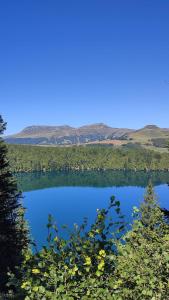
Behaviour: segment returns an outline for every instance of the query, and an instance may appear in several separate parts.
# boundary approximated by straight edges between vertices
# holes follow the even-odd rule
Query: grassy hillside
[[[142,144],[148,144],[152,145],[153,144],[152,141],[154,139],[165,139],[166,141],[169,140],[169,130],[167,129],[162,129],[154,125],[149,125],[141,129],[131,133],[127,136],[131,139],[136,142],[140,142]]]

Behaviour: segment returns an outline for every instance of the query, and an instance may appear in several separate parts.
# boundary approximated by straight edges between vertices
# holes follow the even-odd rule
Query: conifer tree
[[[159,230],[161,229],[161,225],[163,225],[165,224],[164,219],[164,213],[160,207],[158,203],[156,195],[151,181],[149,181],[149,183],[147,187],[146,193],[144,197],[144,200],[140,207],[141,219],[141,221],[144,227],[146,227],[151,230],[155,230],[153,229]]]
[[[17,185],[10,170],[10,168],[7,156],[7,147],[2,138],[0,136],[0,291],[4,291],[7,281],[7,273],[9,270],[15,273],[16,271],[16,266],[20,265],[22,261],[22,254],[24,249],[27,248],[29,240],[28,239],[28,231],[25,225],[24,216],[24,210],[21,203],[22,196],[20,192],[18,192]],[[2,135],[6,127],[6,124],[0,115],[0,135]]]
[[[150,226],[150,225],[152,222],[151,217],[152,219],[152,210],[154,213],[154,210],[157,206],[156,198],[151,181],[149,181],[143,203],[142,202],[141,209],[141,213],[142,217],[141,219],[144,226]],[[154,221],[153,222],[154,224]]]

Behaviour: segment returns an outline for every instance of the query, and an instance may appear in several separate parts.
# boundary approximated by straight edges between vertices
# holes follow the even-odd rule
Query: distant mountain
[[[154,125],[148,125],[143,128],[139,130],[137,130],[128,134],[128,137],[133,140],[141,143],[142,144],[151,144],[155,146],[159,146],[163,143],[164,146],[169,139],[169,128],[159,128],[158,126]]]
[[[5,137],[6,142],[12,144],[22,144],[45,145],[68,145],[79,144],[102,143],[111,143],[115,140],[119,140],[124,141],[124,143],[130,142],[131,143],[135,143],[143,145],[153,145],[159,147],[164,146],[165,148],[166,143],[169,139],[169,128],[160,128],[155,125],[148,125],[143,128],[138,130],[122,128],[113,128],[102,123],[96,123],[98,124],[87,125],[77,128],[71,127],[67,125],[59,126],[36,126],[36,125],[27,127],[17,134]]]
[[[82,144],[90,142],[106,140],[111,139],[109,140],[116,139],[121,139],[126,138],[128,134],[133,131],[130,129],[125,129],[113,128],[106,125],[102,123],[96,123],[98,124],[86,125],[78,128],[74,128],[67,125],[61,126],[31,126],[27,127],[17,134],[5,137],[6,143],[17,144],[27,144],[60,145]]]

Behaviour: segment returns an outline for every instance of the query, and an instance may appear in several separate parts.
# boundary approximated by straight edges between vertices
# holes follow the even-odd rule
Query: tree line
[[[160,153],[153,151],[142,149],[128,149],[108,147],[102,147],[98,146],[92,147],[79,146],[65,147],[54,147],[22,145],[8,145],[8,157],[10,162],[11,170],[14,172],[49,171],[60,170],[111,170],[109,169],[118,170],[169,170],[169,153]]]

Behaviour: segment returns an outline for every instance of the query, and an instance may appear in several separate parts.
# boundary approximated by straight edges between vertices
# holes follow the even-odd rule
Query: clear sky
[[[147,124],[154,124],[164,127],[169,127],[169,0],[49,0],[2,0],[0,4],[0,112],[8,124],[7,134],[14,133],[29,125],[58,125],[67,124],[73,126],[102,122],[114,127],[140,128]]]

